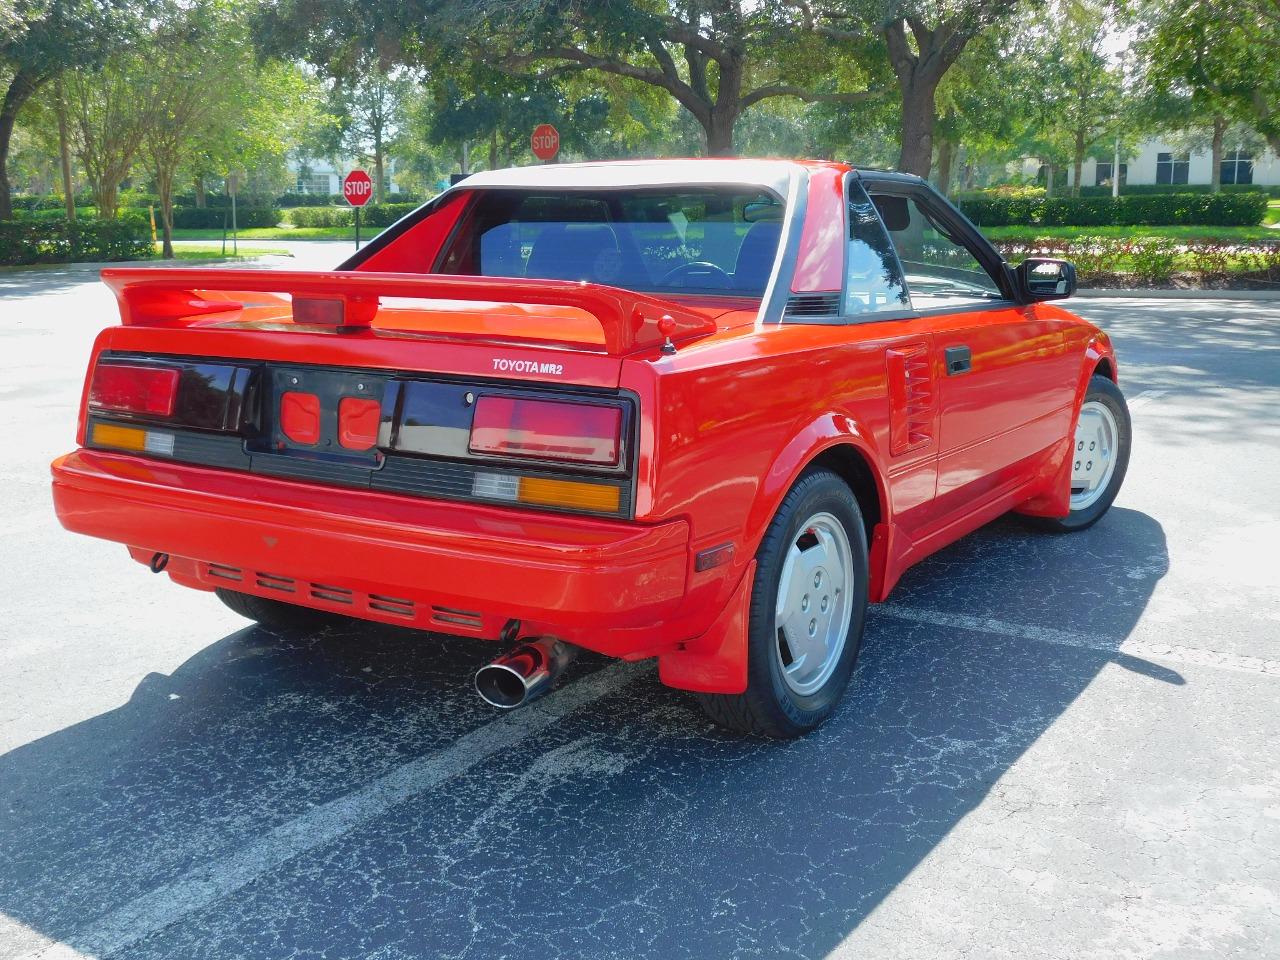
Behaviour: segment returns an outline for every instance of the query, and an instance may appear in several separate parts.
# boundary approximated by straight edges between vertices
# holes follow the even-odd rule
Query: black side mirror
[[[1068,261],[1050,258],[1028,257],[1014,268],[1019,288],[1027,300],[1040,301],[1069,298],[1076,292],[1077,284],[1075,265]]]

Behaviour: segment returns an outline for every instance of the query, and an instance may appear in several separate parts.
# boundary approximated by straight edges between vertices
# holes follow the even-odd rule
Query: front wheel
[[[863,630],[868,588],[868,565],[866,537],[860,507],[846,483],[827,470],[813,470],[803,475],[784,499],[759,548],[748,623],[748,685],[744,694],[698,694],[702,707],[714,721],[730,729],[774,737],[797,737],[817,727],[832,713],[847,685],[854,667]]]
[[[1039,525],[1058,532],[1072,532],[1089,528],[1104,515],[1115,500],[1127,472],[1132,436],[1130,415],[1123,395],[1115,383],[1104,376],[1096,375],[1091,379],[1079,413],[1071,452],[1070,511],[1064,518],[1040,518]]]

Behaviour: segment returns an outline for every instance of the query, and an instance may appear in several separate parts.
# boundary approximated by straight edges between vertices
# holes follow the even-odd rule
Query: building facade
[[[1188,151],[1160,140],[1155,139],[1142,142],[1133,155],[1123,159],[1120,165],[1121,187],[1132,185],[1209,185],[1212,181],[1212,155],[1209,149]],[[1225,145],[1221,165],[1221,183],[1226,184],[1280,186],[1280,159],[1269,150],[1258,150],[1229,143]],[[1099,155],[1085,159],[1081,173],[1082,186],[1111,186],[1113,172],[1113,156]],[[1038,161],[1033,159],[1023,163],[1022,170],[1024,176],[1033,177],[1043,170]],[[1074,170],[1068,164],[1065,181],[1067,188],[1073,184]]]
[[[294,177],[293,191],[302,194],[329,195],[341,193],[343,178],[353,169],[360,168],[373,175],[372,163],[366,164],[356,160],[342,159],[335,162],[329,159],[308,159],[302,160],[290,158],[287,163],[288,170]],[[389,196],[402,191],[396,176],[396,165],[393,158],[388,157],[384,162],[385,189]]]

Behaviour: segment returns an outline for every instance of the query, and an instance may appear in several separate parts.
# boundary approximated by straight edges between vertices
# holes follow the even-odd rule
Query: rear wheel
[[[219,599],[235,613],[269,627],[291,631],[313,629],[333,620],[334,616],[321,611],[279,601],[219,588],[215,592]]]
[[[847,685],[857,658],[867,601],[868,566],[865,530],[857,501],[843,480],[825,469],[807,472],[785,497],[758,550],[748,629],[748,687],[739,695],[698,694],[703,708],[714,721],[733,730],[777,737],[797,737],[817,727],[832,713]]]
[[[1131,443],[1131,421],[1123,395],[1117,385],[1105,376],[1093,376],[1079,413],[1072,452],[1070,512],[1065,518],[1038,518],[1038,525],[1057,532],[1072,532],[1085,529],[1097,522],[1109,509],[1117,495],[1127,472]]]

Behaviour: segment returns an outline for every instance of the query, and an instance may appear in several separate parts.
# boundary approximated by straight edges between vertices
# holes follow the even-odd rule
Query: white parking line
[[[1168,390],[1157,390],[1142,391],[1138,395],[1127,401],[1127,406],[1130,411],[1140,408],[1168,394]]]
[[[995,619],[976,617],[923,608],[888,603],[868,608],[873,615],[952,629],[994,634],[1014,638],[1090,649],[1113,655],[1118,654],[1176,662],[1188,665],[1204,666],[1280,678],[1280,661],[1184,646],[1132,639],[1123,641],[1053,628],[1012,623]]]
[[[346,796],[330,801],[270,830],[261,838],[224,857],[192,869],[175,881],[141,896],[108,913],[88,927],[66,938],[70,943],[56,943],[26,954],[21,960],[78,960],[85,957],[105,957],[131,946],[240,889],[296,857],[337,840],[400,803],[468,771],[487,758],[550,727],[570,713],[625,686],[652,668],[643,664],[617,663],[579,680],[517,712],[506,715],[464,735],[442,751],[411,761]]]

